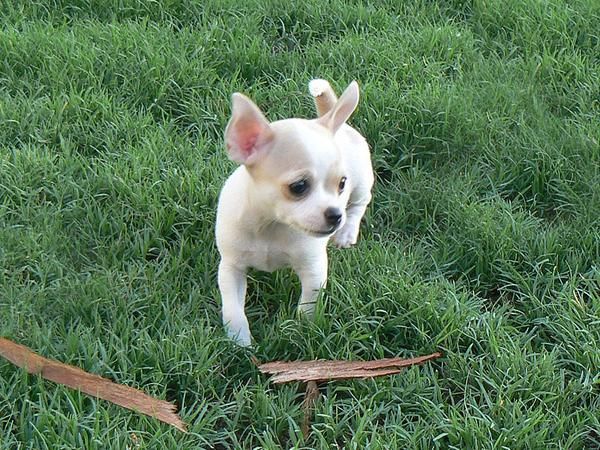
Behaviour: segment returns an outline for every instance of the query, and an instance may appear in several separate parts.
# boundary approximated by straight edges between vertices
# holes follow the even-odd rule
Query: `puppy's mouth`
[[[336,232],[341,226],[333,226],[329,228],[325,229],[319,229],[315,230],[302,225],[294,221],[291,222],[288,222],[288,226],[289,225],[297,230],[314,237],[318,237],[321,238],[329,236]]]
[[[337,229],[338,228],[335,228],[330,230],[324,231],[306,231],[310,234],[321,237],[328,236],[334,233]]]
[[[338,227],[332,227],[328,229],[324,230],[314,230],[303,227],[297,227],[299,228],[304,232],[312,236],[317,237],[326,237],[331,235],[336,231],[337,231]]]

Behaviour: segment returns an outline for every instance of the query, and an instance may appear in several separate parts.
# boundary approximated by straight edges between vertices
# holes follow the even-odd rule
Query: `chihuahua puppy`
[[[246,290],[246,273],[249,268],[270,271],[289,265],[299,276],[302,289],[298,308],[300,312],[312,316],[320,289],[326,285],[328,265],[326,248],[330,237],[338,247],[348,247],[356,243],[361,219],[371,198],[371,188],[374,180],[368,144],[357,131],[345,123],[356,108],[360,96],[357,82],[352,82],[338,99],[326,80],[312,80],[308,88],[314,98],[319,118],[310,120],[295,118],[269,122],[258,107],[246,96],[236,92],[232,97],[232,115],[225,131],[225,143],[229,158],[241,165],[226,181],[220,194],[216,222],[216,243],[221,256],[218,273],[218,282],[222,299],[222,315],[227,334],[242,346],[250,346],[252,338],[244,310]]]

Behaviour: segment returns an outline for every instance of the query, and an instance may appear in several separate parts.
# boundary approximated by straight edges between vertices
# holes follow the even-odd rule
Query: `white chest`
[[[247,246],[240,252],[240,258],[246,266],[257,269],[270,272],[280,268],[287,267],[293,265],[293,253],[290,253],[290,248],[283,248],[275,243],[260,239],[249,242]]]
[[[249,267],[270,272],[285,267],[296,268],[313,259],[324,251],[327,244],[327,238],[317,238],[306,235],[298,231],[292,230],[286,226],[281,227],[273,226],[260,232],[244,233],[236,233],[235,238],[226,239],[227,244],[222,246],[222,250],[241,267]]]

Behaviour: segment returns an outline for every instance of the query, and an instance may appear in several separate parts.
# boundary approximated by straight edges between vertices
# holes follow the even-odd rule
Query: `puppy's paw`
[[[242,347],[250,347],[252,343],[252,337],[250,331],[246,330],[234,329],[228,326],[226,330],[227,332],[227,336],[231,339],[238,345]]]
[[[316,305],[316,301],[312,301],[314,302],[299,303],[297,311],[298,311],[298,316],[301,318],[305,318],[311,320],[314,318],[315,311]]]
[[[340,248],[348,248],[355,244],[356,244],[358,236],[358,229],[352,227],[344,226],[334,234],[333,239],[336,246]]]

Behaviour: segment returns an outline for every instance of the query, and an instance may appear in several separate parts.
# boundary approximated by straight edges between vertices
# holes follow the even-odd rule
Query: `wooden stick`
[[[391,358],[369,361],[334,361],[322,360],[287,362],[279,361],[258,365],[260,372],[275,375],[270,379],[275,383],[282,383],[294,381],[323,381],[337,379],[369,378],[399,373],[406,367],[419,364],[441,357],[441,353],[435,353],[428,355],[409,359]]]
[[[28,373],[39,375],[46,379],[80,391],[84,393],[113,403],[128,409],[151,416],[184,432],[186,431],[186,426],[176,413],[176,406],[169,402],[156,399],[134,388],[118,384],[97,375],[91,374],[80,369],[60,362],[47,359],[35,353],[28,348],[4,338],[0,338],[0,355],[19,367],[25,369]]]

